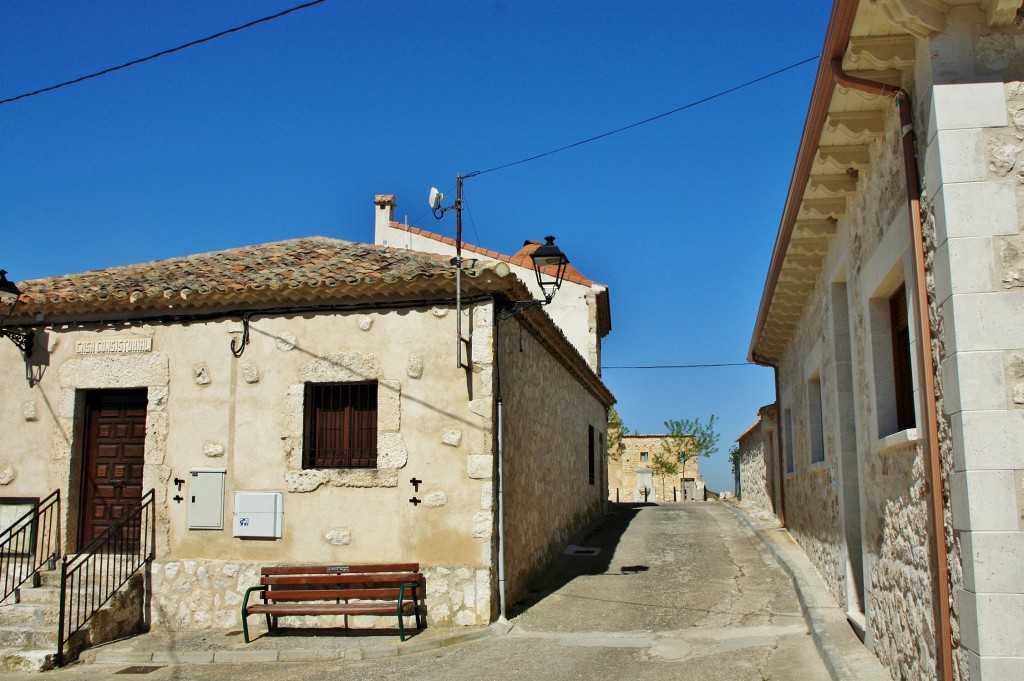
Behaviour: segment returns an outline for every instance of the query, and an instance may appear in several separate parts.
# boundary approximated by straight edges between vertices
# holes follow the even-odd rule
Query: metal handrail
[[[83,628],[88,621],[138,570],[155,557],[155,490],[151,489],[121,517],[72,558],[64,557],[61,566],[61,593],[58,626],[58,646],[56,664],[61,667],[65,661],[65,647],[73,635]]]
[[[18,519],[9,527],[0,533],[0,583],[2,587],[0,603],[16,592],[19,587],[35,575],[44,564],[50,564],[51,570],[60,555],[61,520],[60,515],[60,489],[51,493]]]

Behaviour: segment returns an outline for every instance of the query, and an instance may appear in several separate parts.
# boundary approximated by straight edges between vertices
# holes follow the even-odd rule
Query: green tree
[[[655,452],[652,457],[649,467],[654,477],[661,479],[662,489],[661,499],[666,499],[666,478],[670,476],[674,478],[679,473],[679,465],[678,454],[674,451],[663,450],[662,452]]]
[[[739,443],[734,443],[730,449],[729,455],[732,467],[732,471],[734,476],[734,488],[737,498],[742,498],[741,494],[740,473],[740,463],[741,453]]]
[[[711,414],[706,424],[699,419],[671,419],[663,422],[667,433],[663,441],[661,455],[654,458],[668,459],[663,475],[677,475],[680,468],[685,472],[688,463],[701,457],[708,457],[717,452],[720,436],[715,430],[716,416]],[[663,480],[663,497],[664,495],[664,478]]]
[[[623,438],[631,432],[627,426],[626,426],[614,407],[609,410],[608,424],[607,447],[609,460],[619,461],[625,450],[625,444]]]

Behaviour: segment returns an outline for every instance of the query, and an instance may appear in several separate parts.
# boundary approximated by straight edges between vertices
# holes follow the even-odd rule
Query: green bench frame
[[[261,569],[261,583],[246,590],[241,610],[244,639],[246,643],[250,642],[247,621],[249,615],[265,615],[268,631],[276,630],[278,617],[292,615],[363,615],[396,616],[401,641],[406,641],[404,616],[415,616],[417,630],[423,629],[424,621],[421,609],[425,592],[425,578],[419,571],[419,563],[400,564],[340,565],[294,565],[266,566]],[[262,600],[249,604],[252,593],[261,593]]]

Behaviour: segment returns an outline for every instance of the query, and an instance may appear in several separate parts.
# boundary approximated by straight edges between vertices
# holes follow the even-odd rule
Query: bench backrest
[[[268,587],[264,594],[266,600],[297,600],[397,599],[402,585],[411,583],[417,586],[415,597],[423,598],[425,582],[417,563],[402,564],[346,565],[300,565],[266,566],[261,569],[261,585]],[[410,599],[415,596],[407,588],[405,597]]]

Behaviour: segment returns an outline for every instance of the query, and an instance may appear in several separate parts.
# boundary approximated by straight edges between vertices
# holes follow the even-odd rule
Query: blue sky
[[[21,280],[311,235],[372,242],[375,193],[396,193],[398,219],[454,236],[454,216],[437,223],[426,210],[429,186],[452,190],[456,174],[487,169],[564,146],[666,112],[819,54],[831,4],[821,0],[782,2],[414,2],[330,1],[190,49],[83,83],[0,106],[0,266]],[[666,365],[743,362],[748,346],[809,100],[816,61],[750,87],[625,132],[548,157],[466,180],[466,240],[507,253],[551,233],[579,270],[610,288],[614,329],[603,345],[605,366]],[[0,100],[162,51],[300,4],[299,0],[82,2],[66,0],[6,0],[0,4]],[[662,432],[665,419],[719,417],[721,452],[700,465],[711,489],[732,489],[728,447],[756,418],[757,408],[774,400],[771,369],[744,366],[709,369],[604,370],[626,424],[637,433]]]

